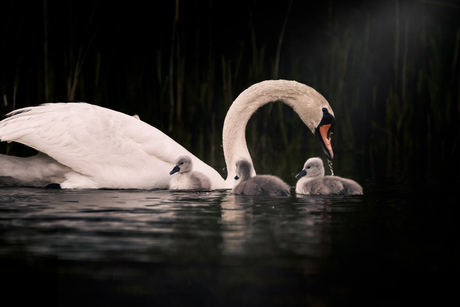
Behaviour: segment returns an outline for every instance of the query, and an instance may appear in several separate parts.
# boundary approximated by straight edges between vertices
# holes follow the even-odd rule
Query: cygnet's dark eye
[[[183,162],[178,163],[181,165],[182,165],[185,163]]]
[[[310,166],[307,166],[307,169],[310,169]]]

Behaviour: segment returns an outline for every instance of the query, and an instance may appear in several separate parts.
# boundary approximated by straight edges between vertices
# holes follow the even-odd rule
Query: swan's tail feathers
[[[41,153],[34,156],[25,158],[5,155],[0,154],[0,186],[19,186],[40,187],[44,187],[51,183],[59,183],[64,181],[65,175],[70,169],[62,165],[53,159]]]

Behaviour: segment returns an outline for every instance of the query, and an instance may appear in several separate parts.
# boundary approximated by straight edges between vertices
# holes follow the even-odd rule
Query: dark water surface
[[[7,285],[2,287],[2,300],[13,298],[16,305],[23,303],[69,306],[391,306],[413,306],[420,303],[442,305],[456,295],[459,269],[458,252],[458,212],[449,200],[434,194],[372,192],[360,197],[306,197],[272,198],[236,196],[227,191],[205,193],[158,191],[128,191],[98,190],[70,191],[20,188],[2,188],[0,192],[0,274]]]

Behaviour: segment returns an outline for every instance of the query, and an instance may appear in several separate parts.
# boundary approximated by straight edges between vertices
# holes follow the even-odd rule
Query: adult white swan
[[[170,178],[169,172],[178,156],[187,155],[192,158],[194,169],[207,175],[212,183],[212,189],[232,188],[234,184],[236,158],[245,158],[252,162],[247,146],[245,135],[246,125],[252,114],[260,107],[270,102],[281,101],[292,107],[301,119],[318,138],[328,158],[333,159],[333,153],[330,138],[334,123],[333,111],[325,98],[311,87],[294,81],[278,80],[268,80],[253,85],[239,95],[228,110],[223,127],[223,147],[227,170],[227,181],[221,175],[161,131],[134,117],[108,109],[84,103],[53,103],[20,109],[9,113],[5,119],[0,122],[0,141],[18,142],[36,149],[40,152],[36,157],[23,158],[0,155],[0,180],[7,184],[26,186],[41,186],[45,183],[58,183],[63,188],[133,188],[140,189],[167,188]]]

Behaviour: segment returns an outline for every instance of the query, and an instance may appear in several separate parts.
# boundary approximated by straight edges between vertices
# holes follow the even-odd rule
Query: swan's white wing
[[[84,103],[56,103],[22,109],[9,114],[7,118],[0,122],[0,140],[5,141],[13,141],[21,143],[43,152],[74,171],[63,186],[68,187],[125,188],[166,188],[170,178],[169,172],[172,167],[177,156],[186,154],[191,156],[196,168],[211,177],[218,187],[223,184],[223,179],[219,174],[161,131],[134,117],[108,109]]]

